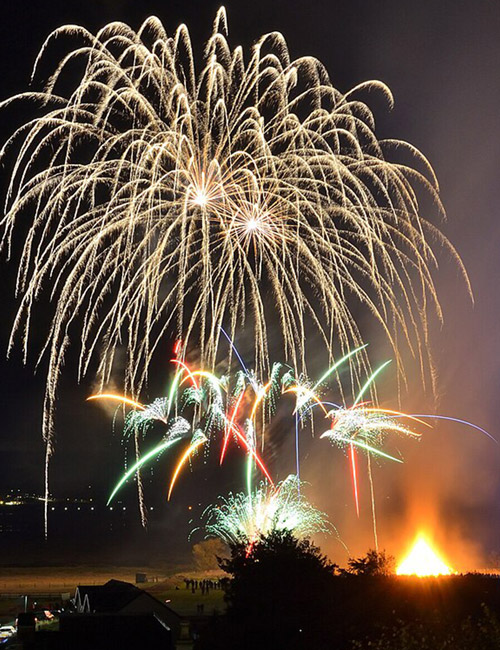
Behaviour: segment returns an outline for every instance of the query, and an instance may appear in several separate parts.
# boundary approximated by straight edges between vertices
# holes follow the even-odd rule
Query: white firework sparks
[[[49,459],[53,445],[53,416],[58,381],[71,336],[80,342],[80,376],[95,362],[101,387],[109,382],[117,349],[126,348],[125,391],[138,397],[146,379],[153,353],[164,334],[177,330],[186,344],[195,343],[206,366],[214,368],[222,325],[233,337],[238,326],[253,332],[257,372],[268,366],[268,325],[278,320],[285,357],[297,370],[305,366],[307,333],[312,326],[321,332],[328,355],[360,345],[361,337],[352,309],[360,303],[377,319],[392,344],[401,370],[399,342],[403,340],[428,368],[427,313],[431,306],[441,316],[431,272],[437,263],[429,239],[448,245],[438,231],[419,214],[419,192],[430,194],[440,210],[437,183],[428,161],[412,146],[400,141],[379,141],[375,135],[373,114],[355,94],[365,89],[379,89],[392,104],[391,91],[380,82],[367,82],[344,94],[334,88],[323,65],[311,56],[291,61],[284,37],[276,32],[260,37],[245,59],[242,47],[229,47],[225,11],[219,10],[197,74],[188,28],[182,24],[170,38],[158,18],[148,18],[137,33],[123,23],[111,23],[93,35],[82,27],[65,26],[50,35],[38,56],[34,74],[50,43],[60,35],[71,35],[79,44],[61,59],[42,92],[27,92],[5,101],[32,100],[42,105],[42,115],[19,127],[4,146],[0,157],[14,156],[2,227],[4,248],[10,251],[19,220],[31,214],[19,267],[17,287],[21,300],[10,343],[20,331],[26,357],[35,301],[45,289],[52,296],[53,318],[42,350],[49,358],[43,429]],[[387,160],[393,149],[404,148],[422,171]],[[63,92],[61,78],[75,61],[81,64],[72,90]]]

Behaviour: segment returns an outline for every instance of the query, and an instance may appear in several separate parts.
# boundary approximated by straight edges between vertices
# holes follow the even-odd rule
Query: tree
[[[331,603],[326,596],[330,591],[336,566],[330,562],[310,540],[297,540],[289,531],[276,531],[262,537],[250,547],[243,542],[231,546],[231,557],[220,562],[220,567],[231,576],[226,588],[227,616],[228,629],[224,633],[226,646],[212,644],[211,647],[254,648],[261,650],[285,648],[289,650],[313,647],[325,647],[330,629],[323,624],[331,619]]]
[[[390,575],[394,573],[394,568],[395,560],[393,556],[386,554],[385,550],[379,551],[373,549],[369,549],[366,555],[357,559],[353,558],[349,558],[346,573],[357,575],[382,576]]]
[[[205,540],[194,545],[192,550],[193,554],[193,558],[197,569],[200,571],[207,571],[219,569],[219,558],[226,556],[228,550],[226,544],[221,540],[217,538],[214,538]]]

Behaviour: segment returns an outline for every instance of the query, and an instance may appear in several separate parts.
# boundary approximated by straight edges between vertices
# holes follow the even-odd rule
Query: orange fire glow
[[[410,552],[399,565],[396,570],[397,575],[415,575],[419,577],[445,575],[449,575],[454,573],[453,569],[446,565],[446,564],[431,547],[429,543],[421,533],[417,538]]]

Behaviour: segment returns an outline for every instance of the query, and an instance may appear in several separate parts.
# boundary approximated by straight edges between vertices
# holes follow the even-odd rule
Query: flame
[[[411,550],[404,560],[399,565],[396,570],[397,575],[415,575],[419,577],[445,575],[449,575],[455,572],[448,566],[444,562],[431,547],[429,543],[421,533],[417,538]]]

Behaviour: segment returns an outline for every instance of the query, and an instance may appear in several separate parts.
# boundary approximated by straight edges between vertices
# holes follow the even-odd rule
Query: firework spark
[[[327,412],[324,403],[317,401],[327,416],[332,418],[331,428],[320,436],[329,439],[333,444],[348,450],[351,472],[355,505],[358,518],[360,513],[359,498],[358,473],[356,450],[366,452],[368,473],[371,493],[371,504],[375,547],[378,548],[377,530],[374,489],[371,465],[371,456],[388,459],[402,464],[402,460],[390,455],[381,449],[386,437],[390,434],[397,434],[412,438],[420,438],[420,434],[412,430],[405,420],[432,428],[424,419],[446,420],[464,425],[479,431],[495,442],[495,438],[482,428],[465,420],[455,418],[450,416],[422,414],[416,415],[374,406],[369,402],[362,402],[365,393],[370,390],[376,378],[390,362],[388,360],[373,372],[362,387],[350,408],[332,404],[334,408]]]
[[[425,420],[434,418],[447,420],[469,426],[492,438],[487,431],[469,422],[448,416],[416,415],[380,407],[370,401],[362,401],[367,393],[373,393],[373,384],[390,362],[385,362],[372,372],[362,385],[350,407],[343,406],[321,399],[330,378],[353,356],[364,348],[355,349],[334,364],[315,383],[304,377],[296,378],[292,369],[276,362],[267,383],[261,382],[254,371],[248,369],[230,338],[231,346],[243,369],[233,374],[219,377],[206,370],[194,368],[178,358],[171,360],[177,367],[166,398],[156,398],[149,406],[111,392],[94,395],[90,399],[108,399],[132,408],[125,418],[124,436],[136,438],[139,430],[144,438],[156,421],[167,426],[162,442],[137,459],[136,463],[121,477],[109,498],[108,504],[123,486],[146,463],[158,457],[176,442],[191,437],[174,468],[168,491],[168,501],[183,468],[203,445],[207,450],[212,438],[220,439],[220,463],[224,460],[229,443],[233,439],[246,453],[246,492],[229,496],[205,511],[207,536],[216,535],[228,543],[244,539],[250,546],[262,534],[267,534],[273,530],[291,530],[296,536],[308,536],[325,529],[326,519],[307,502],[300,491],[298,435],[299,426],[314,425],[314,414],[331,420],[331,427],[320,436],[348,452],[356,510],[359,518],[359,470],[356,452],[365,452],[370,488],[374,539],[377,548],[377,528],[371,458],[387,459],[399,463],[404,461],[384,451],[385,441],[390,434],[416,439],[422,435],[413,429],[416,425],[431,427]],[[295,394],[295,404],[290,411],[295,427],[297,473],[275,486],[270,473],[256,449],[259,434],[264,449],[265,433],[280,395]],[[253,471],[257,465],[267,482],[255,490],[252,485]],[[258,427],[257,413],[262,415],[263,420]]]
[[[290,475],[275,488],[262,484],[250,494],[244,493],[230,494],[226,497],[221,497],[218,504],[207,507],[201,518],[207,520],[203,528],[207,537],[218,537],[228,544],[240,542],[250,545],[257,541],[261,535],[267,535],[274,531],[291,531],[298,538],[309,537],[320,532],[327,533],[332,532],[332,527],[325,514],[313,507],[299,489],[299,481],[296,476]]]
[[[366,89],[379,90],[392,105],[392,95],[384,83],[365,82],[344,95],[334,88],[322,63],[310,56],[291,61],[284,37],[276,32],[260,37],[246,58],[241,47],[229,47],[225,9],[219,9],[198,75],[188,29],[182,24],[170,38],[158,18],[148,18],[137,33],[124,23],[110,23],[94,35],[75,25],[61,27],[49,36],[36,59],[33,80],[54,39],[66,35],[78,42],[57,65],[42,91],[22,93],[2,102],[34,101],[44,112],[17,129],[3,147],[0,157],[13,162],[2,222],[2,244],[9,254],[19,221],[32,214],[20,260],[16,291],[22,296],[9,345],[20,331],[26,359],[35,302],[45,290],[53,299],[54,315],[41,353],[49,356],[43,427],[48,459],[53,451],[53,417],[58,381],[72,333],[80,342],[79,376],[86,374],[94,361],[101,387],[109,382],[117,349],[126,348],[125,389],[137,397],[146,380],[151,358],[163,335],[175,328],[185,343],[197,344],[203,365],[213,369],[223,324],[233,337],[238,326],[254,333],[257,372],[268,368],[268,325],[271,319],[279,321],[284,355],[297,370],[305,365],[308,323],[319,329],[330,357],[335,346],[344,353],[362,342],[352,309],[360,302],[374,317],[389,337],[401,372],[400,341],[406,341],[423,366],[428,368],[427,313],[431,307],[442,317],[432,277],[436,262],[430,239],[450,246],[437,229],[419,215],[420,193],[430,194],[441,212],[436,179],[429,163],[414,147],[401,141],[376,139],[372,112],[356,95]],[[415,169],[388,159],[394,150],[402,148],[414,158]],[[74,87],[66,93],[60,79],[71,65]]]
[[[192,435],[191,441],[176,465],[168,493],[169,500],[181,469],[199,447],[209,444],[212,437],[222,434],[221,463],[230,440],[234,439],[236,443],[244,448],[247,454],[247,479],[248,493],[252,491],[251,482],[253,470],[256,465],[274,488],[274,484],[266,466],[256,450],[256,414],[261,409],[264,418],[272,413],[281,385],[281,364],[274,364],[270,380],[262,386],[248,370],[237,372],[233,377],[227,376],[218,377],[207,370],[191,369],[183,360],[171,359],[178,367],[168,391],[168,397],[161,397],[146,405],[114,393],[104,393],[93,395],[88,400],[104,399],[118,402],[133,409],[125,417],[124,438],[145,437],[156,422],[167,427],[163,442],[149,451],[143,456],[137,455],[136,463],[122,477],[111,494],[109,501],[134,473],[139,477],[139,470],[147,462],[161,454],[177,440]],[[249,412],[244,414],[243,399],[246,395]]]
[[[172,360],[178,367],[166,398],[157,398],[148,406],[113,393],[95,395],[88,399],[109,399],[134,408],[125,417],[124,435],[136,439],[140,432],[143,438],[154,423],[159,422],[167,426],[166,441],[181,434],[185,437],[193,431],[191,441],[176,465],[168,493],[169,500],[180,472],[185,464],[202,445],[208,445],[214,435],[221,434],[220,463],[224,460],[230,439],[244,448],[247,454],[246,475],[247,494],[251,497],[253,472],[256,465],[274,488],[270,473],[257,451],[257,433],[260,429],[262,451],[268,422],[275,410],[279,394],[293,393],[296,397],[294,414],[295,428],[297,486],[300,490],[298,433],[299,423],[303,426],[308,416],[312,425],[312,407],[319,406],[326,417],[333,416],[332,428],[322,436],[341,446],[349,445],[356,506],[359,515],[359,507],[355,447],[398,462],[403,462],[379,449],[386,434],[391,431],[413,435],[412,431],[398,422],[389,419],[388,415],[399,417],[412,417],[396,412],[373,408],[360,404],[361,397],[368,391],[387,362],[372,373],[359,392],[353,406],[349,409],[336,408],[328,412],[326,405],[331,403],[321,401],[317,391],[341,366],[364,348],[357,348],[338,361],[314,384],[305,378],[298,381],[291,370],[278,363],[274,364],[270,379],[265,383],[260,382],[253,371],[248,371],[233,342],[228,339],[243,369],[234,374],[220,377],[205,370],[193,369],[177,358]],[[161,444],[142,457],[138,454],[134,468],[138,471],[145,462],[164,450]],[[134,470],[128,470],[113,491],[113,497]],[[262,421],[259,428],[256,416],[262,410]]]
[[[416,419],[412,416],[389,410],[361,405],[350,408],[340,408],[330,412],[332,416],[332,425],[330,429],[322,434],[320,438],[326,438],[341,447],[354,446],[366,451],[398,462],[402,461],[383,452],[380,448],[388,434],[395,433],[419,439],[420,435],[401,422],[400,418]]]

